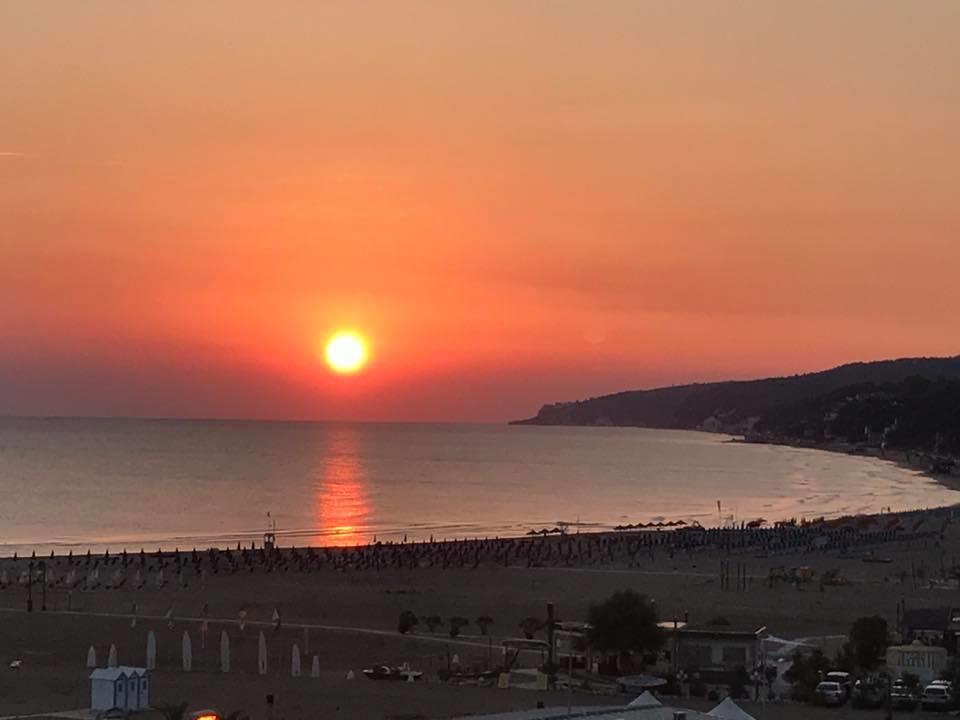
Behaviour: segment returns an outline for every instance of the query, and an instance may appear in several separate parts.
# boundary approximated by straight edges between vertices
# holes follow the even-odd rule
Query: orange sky
[[[751,2],[469,2],[251,3],[13,2],[0,3],[0,414],[79,414],[412,420],[500,420],[534,413],[540,403],[666,383],[796,372],[856,359],[960,353],[960,81],[960,4],[956,0]],[[366,372],[348,378],[331,376],[316,359],[326,335],[344,325],[367,332],[375,355]]]

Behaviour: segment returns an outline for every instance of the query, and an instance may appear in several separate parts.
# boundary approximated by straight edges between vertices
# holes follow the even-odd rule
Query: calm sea
[[[0,553],[56,550],[190,548],[259,540],[272,514],[282,544],[353,544],[378,539],[515,535],[565,522],[585,530],[638,522],[679,519],[707,524],[763,518],[768,520],[935,506],[958,501],[957,494],[922,476],[882,461],[801,449],[729,443],[723,436],[690,432],[608,428],[516,427],[481,425],[289,423],[154,420],[0,419]]]

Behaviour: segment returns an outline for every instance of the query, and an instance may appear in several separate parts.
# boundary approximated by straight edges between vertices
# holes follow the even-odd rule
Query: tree
[[[488,627],[494,623],[492,618],[488,616],[480,616],[476,618],[475,623],[478,627],[480,629],[481,635],[486,636],[488,633]]]
[[[443,621],[441,617],[437,615],[432,615],[424,618],[424,622],[425,622],[428,628],[429,632],[435,632],[436,629],[443,626]]]
[[[534,639],[535,633],[541,630],[546,625],[543,621],[537,618],[531,617],[526,617],[519,623],[519,627],[527,640]]]
[[[628,590],[613,593],[606,601],[590,606],[588,614],[588,621],[591,626],[588,636],[593,647],[606,652],[616,651],[622,659],[626,659],[631,653],[652,651],[659,648],[664,638],[658,627],[656,610],[651,600],[644,595]]]
[[[820,650],[814,650],[808,657],[799,652],[794,654],[792,666],[784,673],[784,679],[792,685],[793,700],[806,701],[813,699],[816,686],[831,668],[829,662]]]
[[[866,669],[873,668],[884,653],[888,645],[888,631],[887,622],[883,617],[877,616],[860,617],[852,624],[846,649],[853,659],[857,666]]]
[[[469,620],[467,618],[460,616],[454,616],[449,618],[448,622],[449,624],[449,633],[451,638],[456,638],[459,634],[461,629],[469,624]]]
[[[398,622],[398,630],[400,634],[407,634],[412,628],[418,624],[419,620],[415,613],[409,610],[405,610],[400,614]]]

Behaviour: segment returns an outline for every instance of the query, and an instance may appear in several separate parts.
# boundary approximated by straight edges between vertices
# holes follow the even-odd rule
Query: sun
[[[342,331],[333,335],[327,342],[325,349],[325,358],[328,365],[333,371],[342,374],[351,374],[359,371],[364,367],[368,359],[368,348],[366,340],[359,334],[349,331]]]

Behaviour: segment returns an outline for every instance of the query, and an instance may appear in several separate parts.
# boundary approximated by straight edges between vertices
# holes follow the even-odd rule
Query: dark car
[[[891,705],[894,710],[902,710],[911,711],[915,710],[920,700],[920,695],[919,688],[915,687],[911,688],[901,681],[898,680],[892,685],[890,694],[891,700]]]

